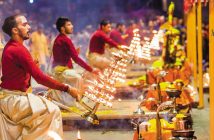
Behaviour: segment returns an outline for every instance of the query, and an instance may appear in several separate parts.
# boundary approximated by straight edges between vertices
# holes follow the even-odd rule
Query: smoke
[[[4,11],[5,16],[11,15],[12,13],[16,13],[17,9],[21,13],[26,13],[28,17],[36,24],[41,23],[45,24],[45,27],[49,27],[53,28],[52,24],[53,25],[59,16],[64,16],[68,17],[73,21],[75,28],[76,32],[80,31],[88,25],[92,25],[96,28],[100,20],[104,18],[108,18],[114,22],[119,22],[127,19],[134,18],[141,18],[138,16],[143,16],[141,11],[138,15],[133,15],[132,13],[140,10],[145,9],[144,6],[147,0],[122,0],[124,1],[112,0],[101,1],[99,0],[62,0],[36,0],[32,3],[29,2],[29,0],[21,0],[17,1],[9,2],[5,2],[1,7],[8,7]]]

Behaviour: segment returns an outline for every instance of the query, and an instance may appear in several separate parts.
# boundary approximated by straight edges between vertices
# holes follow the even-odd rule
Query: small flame
[[[78,129],[77,136],[77,140],[81,140],[80,131]]]

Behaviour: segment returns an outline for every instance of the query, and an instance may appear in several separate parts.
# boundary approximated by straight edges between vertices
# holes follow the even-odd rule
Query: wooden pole
[[[214,58],[214,0],[209,0],[209,66],[210,82],[209,90],[210,100],[210,140],[214,140],[214,132],[213,134],[214,130],[214,60],[213,62]]]
[[[187,16],[187,56],[189,59],[192,64],[193,62],[193,73],[194,78],[193,80],[195,88],[197,84],[197,82],[196,84],[197,78],[197,64],[196,57],[197,59],[196,53],[197,49],[196,51],[196,7],[194,4],[192,8],[188,13]]]
[[[198,81],[197,85],[199,89],[199,104],[198,108],[203,108],[204,106],[204,102],[203,85],[203,66],[202,61],[203,57],[202,44],[202,5],[201,0],[198,0],[197,7],[197,50],[198,58],[197,56],[198,60],[197,58],[198,62],[197,60],[198,64],[197,62],[198,70],[198,77],[197,75],[198,80],[196,81]]]

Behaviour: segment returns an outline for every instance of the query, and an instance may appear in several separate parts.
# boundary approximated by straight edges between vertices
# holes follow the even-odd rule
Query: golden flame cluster
[[[90,81],[85,91],[84,96],[95,102],[98,102],[106,106],[111,107],[112,107],[112,102],[111,102],[114,98],[114,94],[116,93],[116,89],[115,86],[116,82],[125,82],[127,67],[130,62],[136,54],[137,46],[141,45],[140,44],[140,39],[139,30],[134,30],[134,36],[129,47],[125,46],[120,47],[124,49],[123,50],[119,50],[116,52],[111,52],[114,57],[114,59],[110,65],[100,74],[99,74],[97,78]]]

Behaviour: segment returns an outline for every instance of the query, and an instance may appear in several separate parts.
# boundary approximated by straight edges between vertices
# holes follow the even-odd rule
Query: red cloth
[[[118,30],[114,29],[110,34],[110,38],[114,41],[121,45],[126,45],[125,41],[122,37],[122,35]]]
[[[38,83],[53,89],[61,90],[62,91],[67,91],[69,87],[56,81],[48,76],[47,76],[38,68],[36,64],[33,60],[30,54],[26,48],[21,44],[16,41],[12,40],[10,40],[6,45],[3,51],[2,60],[2,79],[1,77],[2,82],[0,86],[3,88],[11,90],[19,90],[25,92],[29,88],[30,84],[30,81],[31,75]]]
[[[134,29],[130,27],[126,30],[126,33],[128,36],[125,41],[126,41],[126,44],[130,45],[132,38],[133,40],[134,35],[133,31]]]
[[[91,53],[95,52],[100,54],[104,54],[105,50],[105,43],[107,43],[113,47],[117,47],[119,45],[104,33],[106,32],[101,31],[103,30],[98,29],[98,30],[94,32],[91,38],[89,46],[89,52]]]
[[[71,58],[78,64],[82,67],[88,71],[92,72],[92,68],[84,61],[78,56],[78,53],[75,48],[71,40],[67,36],[63,34],[59,34],[55,40],[53,47],[53,57],[54,61],[53,62],[53,66],[61,65],[62,66],[66,66],[70,68],[72,68],[73,67]]]

